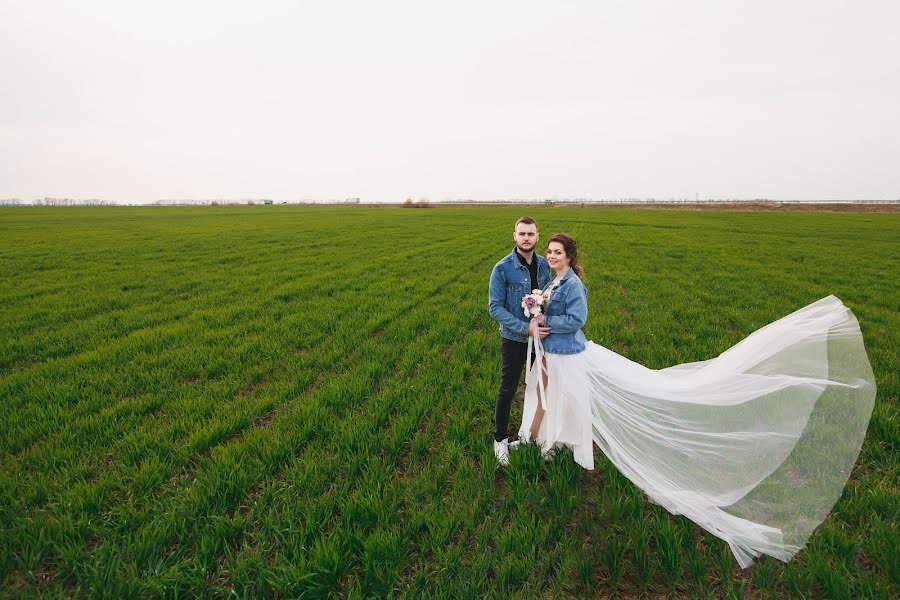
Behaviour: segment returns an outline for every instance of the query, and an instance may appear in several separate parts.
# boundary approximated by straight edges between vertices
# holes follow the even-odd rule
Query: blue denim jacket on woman
[[[580,279],[573,270],[569,269],[556,289],[551,292],[549,305],[545,308],[545,325],[551,328],[550,334],[541,341],[544,349],[547,353],[561,354],[573,354],[581,352],[585,349],[586,339],[581,329],[587,321],[587,290]]]
[[[491,316],[500,324],[500,333],[503,338],[527,343],[529,318],[525,316],[521,303],[524,296],[532,291],[529,269],[522,265],[516,254],[515,247],[512,253],[500,260],[493,268],[490,279],[488,308]],[[534,253],[533,260],[538,260],[538,287],[543,290],[552,279],[547,259]]]

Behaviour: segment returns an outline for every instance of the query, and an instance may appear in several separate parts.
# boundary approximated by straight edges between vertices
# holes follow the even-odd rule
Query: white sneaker
[[[519,446],[519,445],[523,443],[521,439],[518,439],[508,443],[508,450],[512,450]]]
[[[493,448],[495,456],[498,462],[502,466],[507,466],[509,462],[509,443],[507,438],[501,441],[494,441]]]
[[[544,461],[548,461],[552,459],[556,449],[555,444],[547,444],[542,446],[541,451],[541,455]]]

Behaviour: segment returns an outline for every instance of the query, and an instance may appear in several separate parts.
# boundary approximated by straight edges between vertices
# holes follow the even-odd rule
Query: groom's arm
[[[528,336],[528,324],[511,313],[505,308],[506,290],[506,284],[505,277],[496,265],[491,274],[489,292],[489,313],[497,322],[524,336]]]
[[[554,333],[569,333],[574,332],[581,328],[585,325],[587,318],[587,303],[586,292],[583,287],[577,287],[570,292],[566,300],[566,311],[564,315],[555,315],[545,317],[545,325],[551,327]]]

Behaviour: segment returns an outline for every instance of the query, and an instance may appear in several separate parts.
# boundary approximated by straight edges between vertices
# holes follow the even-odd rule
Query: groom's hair
[[[538,227],[537,222],[529,216],[521,216],[515,223],[514,228],[518,226],[519,223],[526,224],[534,224],[536,228]]]

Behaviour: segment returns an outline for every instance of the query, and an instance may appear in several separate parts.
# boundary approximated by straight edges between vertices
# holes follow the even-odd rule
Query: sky
[[[566,1],[309,1],[273,2],[0,0],[0,198],[68,197],[144,203],[160,199],[233,199],[401,201],[405,199],[688,198],[811,200],[900,200],[900,1]]]

